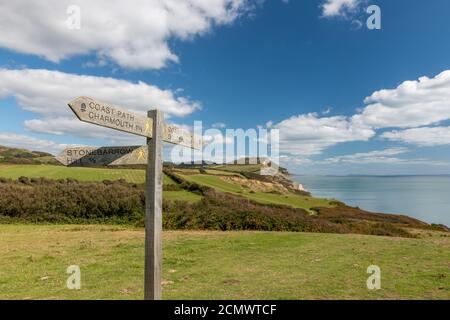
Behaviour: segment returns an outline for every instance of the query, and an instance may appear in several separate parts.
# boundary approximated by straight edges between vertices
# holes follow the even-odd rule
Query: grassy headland
[[[418,238],[411,239],[357,235],[348,235],[309,233],[288,233],[252,232],[164,231],[163,299],[448,299],[450,292],[449,278],[450,238],[447,233],[429,232],[419,232]],[[143,299],[143,276],[144,234],[142,229],[115,226],[19,225],[0,225],[0,299]],[[66,268],[71,265],[79,265],[81,270],[81,290],[68,290],[65,285],[67,277]],[[381,268],[381,290],[367,290],[367,267],[375,264]]]

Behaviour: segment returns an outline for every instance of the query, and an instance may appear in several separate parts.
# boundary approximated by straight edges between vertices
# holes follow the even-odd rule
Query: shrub
[[[30,179],[27,177],[22,176],[18,178],[18,180],[20,183],[29,185],[30,183]]]

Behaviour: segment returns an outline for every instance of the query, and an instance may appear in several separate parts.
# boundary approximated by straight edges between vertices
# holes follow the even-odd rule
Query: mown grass
[[[313,213],[310,208],[319,207],[332,207],[333,205],[330,200],[311,197],[294,194],[282,194],[263,192],[251,192],[247,189],[242,187],[236,183],[227,182],[219,177],[221,176],[200,174],[186,175],[181,174],[182,177],[187,180],[202,185],[210,187],[222,192],[226,192],[242,196],[256,201],[261,203],[270,204],[275,204],[292,206],[292,207],[305,209]]]
[[[164,232],[163,299],[448,299],[450,292],[449,277],[450,237],[446,234],[424,232],[419,239],[410,239],[352,235],[296,233],[242,232]],[[143,230],[123,227],[103,226],[66,226],[0,225],[0,299],[143,299]],[[71,265],[77,265],[81,267],[82,290],[68,290],[65,285],[67,277],[66,268]],[[381,290],[370,291],[366,288],[367,267],[374,264],[381,267]]]
[[[124,179],[132,183],[144,183],[145,179],[145,174],[144,170],[134,169],[120,169],[98,168],[87,168],[69,167],[46,165],[0,165],[0,177],[15,179],[19,178],[20,176],[33,177],[45,177],[51,179],[60,179],[73,178],[82,181],[94,181],[113,180]]]
[[[22,176],[33,178],[45,177],[51,179],[61,179],[72,178],[81,181],[93,181],[114,180],[125,179],[127,182],[140,184],[145,182],[145,171],[138,169],[124,169],[102,168],[90,168],[68,167],[49,165],[0,165],[0,177],[16,179]],[[164,175],[164,184],[174,184],[173,180]]]

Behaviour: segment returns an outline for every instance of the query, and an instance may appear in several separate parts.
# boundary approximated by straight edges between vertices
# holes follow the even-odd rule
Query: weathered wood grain
[[[162,141],[164,121],[164,116],[162,112],[157,110],[153,110],[148,112],[149,118],[153,119],[153,138],[148,138],[148,166],[146,172],[146,202],[145,225],[146,230],[145,239],[145,272],[144,299],[149,300],[160,300],[162,295],[162,290],[161,286],[162,278],[162,185],[163,147]]]

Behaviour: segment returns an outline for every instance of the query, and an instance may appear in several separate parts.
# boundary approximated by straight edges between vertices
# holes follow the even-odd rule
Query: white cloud
[[[71,115],[71,111],[66,104],[78,96],[90,96],[101,101],[109,102],[126,108],[138,113],[144,114],[148,109],[157,107],[169,115],[180,116],[185,116],[200,108],[200,104],[185,97],[180,97],[170,90],[162,90],[157,87],[141,82],[136,83],[107,77],[102,77],[70,74],[61,72],[41,69],[26,69],[20,70],[0,69],[0,97],[14,96],[20,106],[26,110],[45,115]]]
[[[388,132],[383,133],[380,137],[394,141],[398,141],[406,143],[413,144],[420,146],[427,146],[450,145],[450,127],[422,127],[420,128],[416,128],[404,130],[399,130]]]
[[[403,160],[392,156],[406,153],[410,151],[409,149],[405,148],[387,148],[389,149],[378,150],[362,153],[357,153],[349,155],[339,156],[328,158],[323,161],[325,163],[395,163],[403,161]]]
[[[75,145],[62,144],[56,143],[52,141],[47,140],[39,139],[26,135],[22,135],[11,133],[0,133],[0,145],[2,145],[10,147],[21,148],[36,151],[43,151],[50,152],[54,154],[58,153],[65,148],[70,147]]]
[[[57,62],[75,55],[84,55],[95,53],[101,61],[107,59],[127,68],[158,69],[164,67],[169,61],[177,62],[179,58],[169,47],[168,40],[175,39],[187,40],[210,31],[213,26],[229,24],[250,8],[247,0],[133,0],[132,3],[126,1],[92,0],[51,0],[41,1],[15,0],[13,1],[1,1],[0,8],[2,19],[0,19],[0,47],[11,49],[18,52],[37,55],[53,62]],[[69,29],[66,22],[70,16],[67,12],[68,6],[76,4],[81,10],[81,29]]]
[[[397,155],[404,154],[411,151],[407,148],[387,148],[389,149],[378,150],[362,153],[357,153],[348,155],[332,157],[319,162],[319,164],[324,164],[328,165],[333,164],[341,164],[345,163],[350,164],[387,164],[400,165],[404,164],[413,165],[417,165],[448,166],[450,163],[443,161],[437,161],[428,159],[418,158],[401,158],[395,156]]]
[[[348,12],[351,12],[355,10],[361,2],[361,0],[326,0],[324,4],[321,6],[322,10],[322,13],[324,17],[338,17],[340,16],[345,17]]]
[[[280,151],[286,153],[305,156],[310,155],[320,154],[323,150],[339,143],[354,141],[366,141],[375,135],[374,131],[366,127],[359,127],[350,122],[349,119],[343,116],[324,117],[320,117],[315,113],[311,113],[291,117],[273,126],[273,128],[280,130]]]
[[[354,116],[352,120],[355,124],[368,126],[374,128],[387,128],[391,127],[404,128],[411,128],[420,126],[424,126],[450,119],[450,69],[441,73],[434,78],[422,77],[415,81],[406,81],[394,89],[387,89],[374,92],[371,96],[365,99],[366,106],[361,113]]]

